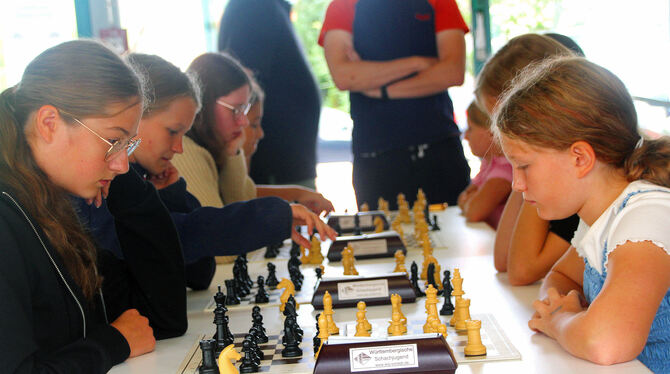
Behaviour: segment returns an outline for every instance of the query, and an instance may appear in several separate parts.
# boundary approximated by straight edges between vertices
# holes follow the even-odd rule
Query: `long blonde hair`
[[[559,150],[565,150],[577,141],[585,141],[593,147],[598,160],[623,171],[628,181],[643,179],[659,185],[670,187],[670,138],[666,136],[655,140],[645,139],[640,143],[641,136],[639,132],[636,112],[631,97],[622,81],[606,69],[579,57],[560,57],[545,60],[529,66],[518,74],[504,94],[493,115],[494,131],[498,137],[502,135],[511,139],[517,139],[534,146]]]
[[[560,43],[549,37],[537,34],[523,34],[512,39],[492,56],[486,63],[477,77],[475,88],[475,94],[479,102],[483,103],[483,96],[486,95],[498,100],[508,85],[518,72],[529,64],[553,56],[570,56],[574,54],[571,51]]]
[[[17,86],[7,89],[0,94],[0,180],[38,223],[53,247],[60,255],[71,276],[80,287],[90,301],[100,284],[101,278],[97,273],[95,247],[79,222],[69,198],[64,190],[50,181],[46,174],[39,168],[28,144],[26,132],[30,130],[32,117],[36,110],[45,105],[51,105],[80,118],[91,116],[102,117],[114,115],[105,111],[108,105],[121,103],[129,106],[144,102],[143,86],[141,81],[131,68],[109,49],[96,42],[79,40],[60,44],[45,51],[38,56],[27,66],[20,82]],[[66,121],[72,120],[64,115]]]

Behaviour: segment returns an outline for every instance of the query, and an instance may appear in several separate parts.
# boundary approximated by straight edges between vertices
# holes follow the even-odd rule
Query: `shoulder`
[[[451,29],[459,29],[466,33],[470,30],[469,29],[463,18],[455,0],[428,0],[434,9],[435,17],[435,31],[438,32]]]
[[[318,41],[319,45],[323,46],[325,35],[328,31],[335,30],[342,30],[352,32],[353,28],[353,23],[355,12],[355,6],[358,0],[333,0],[329,5],[326,11],[325,17]]]

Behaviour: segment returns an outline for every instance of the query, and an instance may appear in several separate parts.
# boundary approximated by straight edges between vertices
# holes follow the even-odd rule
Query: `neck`
[[[627,187],[629,183],[620,171],[609,168],[604,168],[598,171],[601,177],[595,179],[594,183],[589,188],[590,194],[585,203],[579,211],[578,214],[585,223],[590,226],[595,222],[616,199],[623,191]]]

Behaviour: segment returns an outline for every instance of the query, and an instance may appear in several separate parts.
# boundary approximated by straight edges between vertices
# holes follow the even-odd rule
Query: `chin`
[[[573,214],[569,213],[563,212],[553,210],[538,206],[537,209],[538,216],[542,219],[547,221],[564,219],[569,217]]]

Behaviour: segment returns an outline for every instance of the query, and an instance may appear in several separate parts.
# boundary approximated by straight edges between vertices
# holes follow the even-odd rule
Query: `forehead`
[[[539,151],[535,147],[531,147],[529,144],[522,141],[518,139],[512,139],[504,135],[500,135],[500,143],[504,153],[507,159],[511,161],[516,161],[530,154]]]

